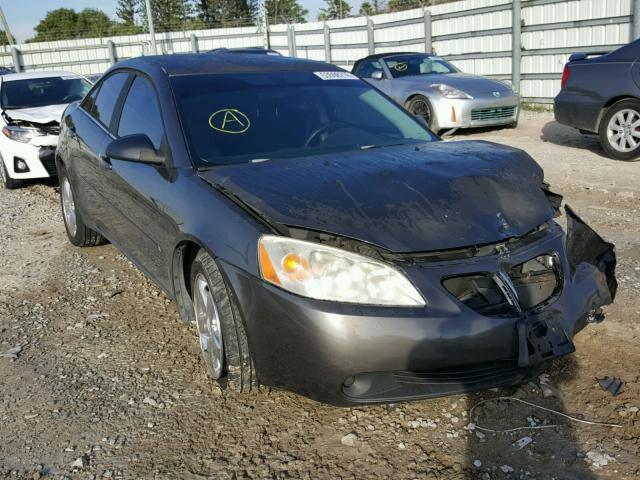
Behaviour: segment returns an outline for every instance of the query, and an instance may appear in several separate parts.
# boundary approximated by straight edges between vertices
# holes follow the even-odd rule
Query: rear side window
[[[164,134],[164,129],[160,112],[153,86],[143,77],[138,76],[134,81],[129,91],[123,107],[118,127],[118,136],[124,136],[134,134],[145,134],[152,142],[156,150],[159,150],[161,145]]]
[[[109,127],[116,104],[123,87],[129,76],[129,73],[116,73],[108,77],[100,84],[98,92],[94,102],[87,101],[86,103],[91,105],[91,110],[88,110],[90,114],[104,126]]]

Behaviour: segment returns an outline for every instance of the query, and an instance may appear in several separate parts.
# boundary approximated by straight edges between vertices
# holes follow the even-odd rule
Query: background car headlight
[[[7,126],[2,129],[2,133],[7,137],[18,142],[27,143],[37,136],[41,136],[42,134],[38,129],[32,128],[27,128],[11,126]]]
[[[425,302],[421,295],[406,277],[394,267],[367,257],[336,248],[290,238],[266,235],[259,240],[259,259],[261,275],[263,279],[293,293],[316,299],[350,303],[391,306],[424,306]]]
[[[430,86],[435,89],[442,95],[446,98],[453,99],[472,99],[473,97],[465,92],[445,84],[434,84]]]

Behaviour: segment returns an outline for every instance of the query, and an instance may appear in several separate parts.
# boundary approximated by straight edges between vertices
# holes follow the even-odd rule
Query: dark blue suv
[[[598,135],[603,148],[609,156],[622,160],[633,160],[640,156],[640,66],[640,39],[609,53],[577,53],[571,56],[563,72],[561,93],[555,98],[555,115],[557,122],[577,128],[583,133],[594,133]]]

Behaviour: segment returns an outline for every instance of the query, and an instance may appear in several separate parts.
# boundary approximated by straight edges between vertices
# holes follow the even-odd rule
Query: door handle
[[[100,169],[106,171],[112,170],[112,166],[111,161],[108,156],[103,155],[98,156],[98,161]]]

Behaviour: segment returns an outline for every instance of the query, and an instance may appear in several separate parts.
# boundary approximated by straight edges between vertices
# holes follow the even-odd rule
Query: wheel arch
[[[404,109],[408,111],[407,109],[407,105],[410,101],[419,96],[424,98],[428,103],[431,109],[432,119],[431,121],[433,125],[433,132],[437,134],[437,132],[439,129],[439,121],[438,116],[431,97],[427,93],[423,91],[412,91],[407,94],[405,99],[402,105]]]
[[[628,100],[640,100],[637,96],[627,94],[614,97],[608,100],[600,110],[596,123],[595,132],[599,132],[602,120],[610,108],[623,101]]]
[[[198,252],[202,249],[206,250],[215,260],[216,256],[198,239],[190,236],[179,241],[176,245],[173,251],[171,269],[171,278],[173,293],[180,317],[183,321],[191,322],[195,321],[192,305],[191,287],[190,280],[192,263]]]

